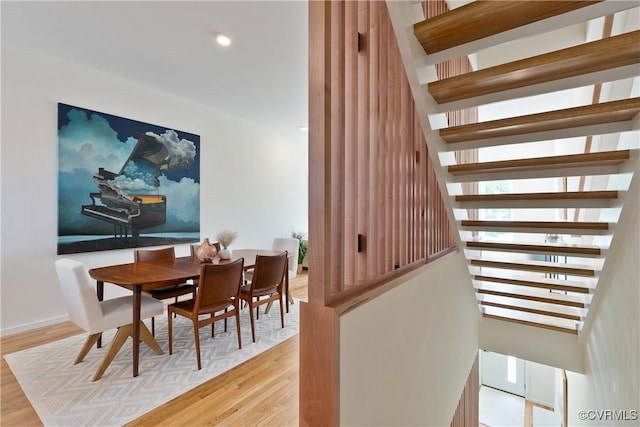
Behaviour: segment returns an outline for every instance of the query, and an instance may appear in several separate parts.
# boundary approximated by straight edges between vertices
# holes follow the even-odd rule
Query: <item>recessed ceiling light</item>
[[[217,34],[216,37],[216,41],[219,45],[224,46],[229,46],[231,43],[231,39],[227,36],[223,34]]]
[[[300,128],[300,130],[305,132],[309,130],[309,127],[306,125],[301,125]]]

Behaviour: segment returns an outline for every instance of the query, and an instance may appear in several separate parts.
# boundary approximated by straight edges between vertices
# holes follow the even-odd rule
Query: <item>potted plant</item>
[[[298,256],[298,273],[302,273],[303,263],[307,255],[308,249],[308,240],[304,239],[305,234],[301,232],[292,231],[292,237],[295,238],[299,241]]]

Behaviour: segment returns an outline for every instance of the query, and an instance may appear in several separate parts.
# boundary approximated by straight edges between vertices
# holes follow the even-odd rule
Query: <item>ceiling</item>
[[[307,1],[3,1],[1,3],[2,41],[47,53],[73,63],[98,70],[251,121],[268,128],[288,139],[305,143],[308,135],[299,128],[307,123],[307,13]],[[218,31],[232,37],[232,45],[224,49],[213,41]]]

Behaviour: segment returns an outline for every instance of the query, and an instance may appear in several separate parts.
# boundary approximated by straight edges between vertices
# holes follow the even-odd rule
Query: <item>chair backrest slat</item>
[[[175,259],[175,251],[174,247],[166,247],[168,248],[149,250],[151,249],[138,249],[134,250],[134,262],[143,262],[165,260],[169,259],[171,260]]]
[[[202,263],[200,269],[200,277],[198,281],[198,289],[196,293],[196,301],[194,310],[200,311],[219,304],[225,301],[229,301],[233,298],[237,298],[242,282],[242,273],[244,265],[244,258],[240,258],[232,262],[224,264],[220,264]]]
[[[286,264],[288,253],[289,252],[285,251],[279,254],[267,256],[259,255],[256,258],[255,269],[252,280],[251,286],[252,292],[263,292],[272,289],[282,292],[282,286],[284,282],[284,276],[286,273]]]

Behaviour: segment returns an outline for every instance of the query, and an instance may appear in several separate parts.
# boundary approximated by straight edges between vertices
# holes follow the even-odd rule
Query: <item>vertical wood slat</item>
[[[477,354],[469,374],[466,384],[449,427],[466,426],[479,426],[479,391],[480,387],[479,376],[479,358]]]
[[[356,180],[358,149],[357,139],[358,121],[358,59],[357,45],[358,41],[358,15],[357,10],[358,4],[354,2],[344,2],[344,82],[345,87],[344,96],[344,162],[344,215],[342,225],[343,229],[344,247],[343,252],[344,266],[342,290],[347,290],[355,286],[356,240],[356,216],[357,178]]]
[[[380,59],[379,67],[380,71],[379,92],[379,111],[378,115],[379,119],[379,148],[377,161],[379,173],[378,188],[379,213],[377,235],[378,267],[377,276],[383,276],[386,272],[386,260],[389,256],[388,250],[386,226],[388,213],[387,206],[389,202],[388,194],[386,190],[388,185],[388,180],[386,164],[378,160],[388,158],[387,143],[389,139],[387,121],[387,92],[389,79],[387,62],[388,56],[389,35],[388,30],[383,19],[379,20],[380,28]]]
[[[359,2],[358,7],[357,28],[361,43],[357,61],[357,80],[358,84],[357,91],[358,103],[357,108],[358,114],[357,121],[358,125],[357,132],[357,170],[357,208],[356,212],[357,226],[356,232],[363,238],[361,250],[357,255],[356,272],[356,285],[365,284],[369,276],[368,271],[370,264],[364,239],[370,235],[369,223],[371,218],[368,208],[368,196],[370,192],[370,178],[369,174],[370,150],[369,141],[370,137],[369,130],[369,124],[371,120],[369,100],[372,95],[370,91],[370,81],[369,77],[371,73],[369,57],[364,53],[367,51],[371,52],[371,40],[373,31],[369,31],[370,2]]]
[[[330,252],[331,278],[331,294],[342,291],[344,272],[343,259],[344,243],[343,223],[344,213],[343,197],[345,184],[344,167],[345,125],[344,97],[345,89],[345,67],[344,58],[345,31],[344,2],[331,2],[331,46],[331,119],[330,123],[331,129],[331,180],[328,194],[332,202],[331,206],[330,239],[334,250]]]
[[[369,77],[369,109],[370,115],[369,134],[369,204],[365,208],[369,215],[366,238],[368,244],[366,249],[368,266],[368,274],[364,283],[376,278],[378,274],[377,268],[378,260],[374,238],[377,238],[377,232],[379,221],[379,183],[379,176],[377,169],[377,158],[379,143],[379,99],[380,69],[379,65],[380,47],[380,35],[379,12],[380,6],[377,1],[370,5],[370,18],[368,43]]]
[[[324,219],[332,213],[331,198],[327,196],[331,190],[331,160],[332,132],[331,128],[332,94],[325,89],[331,87],[332,71],[331,53],[332,49],[332,27],[331,23],[332,9],[330,3],[317,1],[309,3],[309,125],[309,199],[317,202],[309,204],[309,268],[308,300],[310,304],[325,305],[331,290],[331,254],[327,246],[331,239],[331,228]]]
[[[318,85],[310,95],[310,144],[322,144],[323,148],[310,146],[310,171],[319,155],[326,161],[322,174],[310,174],[310,199],[313,205],[323,199],[324,218],[314,215],[322,210],[310,209],[310,223],[323,222],[318,228],[310,226],[310,242],[319,232],[323,233],[322,246],[311,245],[321,256],[309,258],[322,263],[322,292],[310,292],[310,302],[328,304],[354,288],[377,282],[417,263],[427,262],[429,256],[455,245],[444,207],[432,170],[428,182],[429,158],[385,2],[347,1],[326,2],[324,22],[330,27],[324,30],[325,65],[322,69],[321,59],[310,59],[310,77],[314,61],[320,61],[315,67],[324,70],[325,91],[321,93]],[[319,114],[324,136],[321,140],[312,131],[318,127],[315,115]],[[322,194],[311,189],[322,178]],[[314,107],[321,95],[326,111]],[[358,235],[363,236],[362,252],[358,252]],[[310,271],[310,288],[314,288],[314,274]],[[310,42],[310,58],[314,56]],[[311,294],[319,296],[316,302]]]

